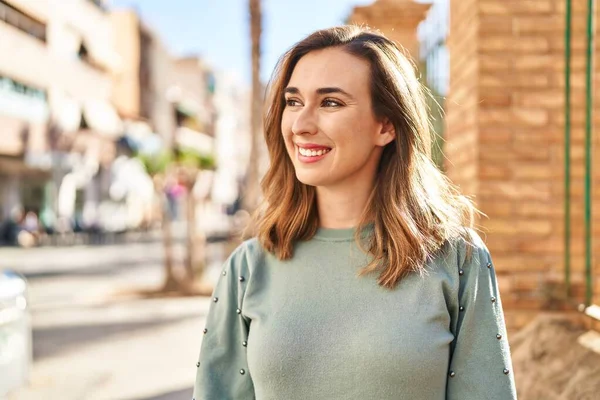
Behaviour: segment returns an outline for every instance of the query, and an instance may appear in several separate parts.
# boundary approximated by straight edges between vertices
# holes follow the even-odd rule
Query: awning
[[[118,138],[123,132],[123,125],[121,120],[113,106],[109,102],[101,100],[89,100],[84,103],[83,109],[85,120],[90,128],[105,136],[114,139]]]
[[[214,139],[207,134],[184,127],[177,128],[175,140],[178,146],[184,148],[188,148],[197,152],[202,155],[209,155],[213,153],[214,145]]]

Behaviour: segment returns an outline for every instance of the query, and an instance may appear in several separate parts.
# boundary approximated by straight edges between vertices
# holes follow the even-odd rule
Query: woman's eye
[[[331,99],[325,99],[322,104],[326,107],[340,107],[342,104],[339,102],[335,100]]]
[[[299,102],[297,100],[293,99],[286,99],[286,106],[294,107],[299,105]]]

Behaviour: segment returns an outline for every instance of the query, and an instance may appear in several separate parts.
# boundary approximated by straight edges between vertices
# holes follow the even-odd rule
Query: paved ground
[[[34,358],[30,385],[10,395],[9,400],[49,399],[72,400],[169,400],[190,399],[204,321],[210,302],[207,297],[142,299],[114,295],[135,288],[156,288],[162,281],[162,246],[160,242],[89,247],[37,248],[28,250],[0,248],[0,260],[2,266],[14,269],[26,275],[30,285],[30,305],[33,317],[33,348]],[[207,280],[215,282],[224,256],[223,245],[213,244],[208,247],[210,263]]]

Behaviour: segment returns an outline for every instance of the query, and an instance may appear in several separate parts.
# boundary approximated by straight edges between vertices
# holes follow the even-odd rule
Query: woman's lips
[[[296,150],[298,160],[304,163],[312,163],[317,162],[323,159],[332,149],[330,148],[316,145],[312,145],[310,147],[304,146],[296,146],[297,152]]]

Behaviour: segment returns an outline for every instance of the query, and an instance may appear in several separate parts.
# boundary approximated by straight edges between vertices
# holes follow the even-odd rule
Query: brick
[[[562,144],[564,140],[564,132],[557,128],[550,128],[545,127],[541,128],[519,128],[515,129],[515,135],[514,140],[515,146],[549,146],[554,143],[558,143]]]
[[[481,162],[512,162],[517,159],[517,155],[512,151],[510,146],[503,146],[497,145],[492,149],[488,149],[480,150],[479,155]]]
[[[534,236],[539,235],[549,235],[552,231],[552,224],[550,221],[543,219],[528,219],[524,220],[516,220],[517,229],[520,234],[530,235]]]
[[[523,240],[516,246],[515,245],[515,250],[520,253],[538,254],[552,254],[559,255],[563,254],[564,248],[563,242],[562,238],[555,235],[550,237],[544,238],[527,238]]]
[[[509,201],[505,201],[500,200],[496,201],[491,201],[486,203],[484,212],[491,218],[507,217],[514,213],[514,204]]]
[[[519,162],[511,165],[512,169],[512,173],[515,179],[524,180],[547,180],[552,178],[554,174],[547,164],[543,163],[527,163]]]
[[[480,35],[485,36],[485,35],[502,33],[503,34],[512,34],[515,28],[514,23],[512,16],[496,16],[494,15],[490,16],[485,14],[480,16],[479,23]]]
[[[511,170],[508,166],[499,164],[500,165],[494,165],[489,163],[485,163],[480,166],[479,175],[479,179],[490,180],[497,180],[501,179],[506,180],[511,178],[512,174]]]
[[[511,271],[544,272],[549,270],[552,264],[551,258],[549,257],[522,255],[517,255],[507,256],[497,255],[493,257],[494,266],[497,271]],[[490,235],[495,233],[490,231]]]
[[[547,55],[531,55],[527,54],[519,57],[515,60],[515,68],[522,70],[529,71],[536,70],[547,71],[549,66],[555,65],[555,62],[560,60],[559,56]]]
[[[550,46],[547,38],[531,36],[518,38],[519,37],[508,37],[499,35],[497,36],[482,36],[479,41],[479,48],[482,53],[495,53],[499,52],[506,56],[506,53],[548,53],[550,49]]]
[[[523,161],[529,161],[550,162],[550,151],[548,147],[541,147],[523,146],[517,143],[513,145],[512,151],[516,154],[516,159]]]
[[[521,217],[533,217],[556,218],[561,218],[563,214],[563,209],[562,205],[551,204],[547,202],[533,202],[521,202],[518,207],[515,208],[515,215]]]
[[[498,73],[492,74],[489,73],[480,75],[480,79],[479,83],[481,88],[488,88],[492,89],[503,88],[540,88],[547,89],[549,85],[550,80],[548,75],[543,73],[529,73],[529,74],[520,72],[519,74],[510,73],[502,74]]]
[[[502,56],[494,54],[495,55],[482,54],[479,58],[480,65],[479,63],[481,73],[482,72],[491,71],[513,71],[513,60],[509,58]]]
[[[480,106],[483,108],[489,108],[505,106],[510,106],[512,103],[512,98],[510,93],[485,92],[480,96]]]
[[[480,4],[480,11],[482,14],[495,15],[508,15],[537,13],[540,14],[554,12],[554,5],[552,0],[505,0],[503,1],[482,1]]]
[[[495,125],[489,127],[486,125],[480,127],[480,137],[481,141],[490,144],[507,144],[512,142],[513,138],[513,133],[511,129]]]
[[[518,31],[519,35],[541,34],[546,35],[549,33],[555,32],[564,31],[564,19],[561,15],[532,16],[526,15],[528,16],[520,16],[515,18],[514,23],[515,30]]]
[[[546,53],[550,50],[550,46],[547,38],[543,37],[521,37],[515,40],[514,39],[515,49],[520,53]]]
[[[550,185],[553,183],[549,182],[540,182],[526,183],[515,181],[517,182],[489,182],[481,183],[479,189],[480,195],[485,198],[502,199],[508,199],[514,201],[532,200],[543,201],[549,201],[551,197]]]
[[[502,126],[508,121],[512,120],[513,114],[510,109],[500,107],[500,108],[491,109],[493,108],[482,109],[479,114],[479,124],[484,125],[498,125]]]
[[[515,103],[517,106],[534,107],[541,107],[549,109],[557,109],[564,108],[565,99],[564,92],[557,90],[547,90],[545,91],[540,91],[524,93],[519,93],[515,95]]]
[[[499,238],[495,236],[491,236],[486,238],[485,239],[486,243],[490,252],[495,255],[506,254],[510,254],[514,253],[516,238],[507,238],[505,237]],[[480,204],[480,209],[487,214],[487,204]]]
[[[547,110],[536,108],[528,108],[520,107],[513,109],[514,121],[526,126],[530,126],[539,127],[547,125],[549,119]]]

